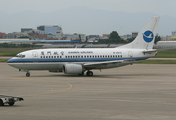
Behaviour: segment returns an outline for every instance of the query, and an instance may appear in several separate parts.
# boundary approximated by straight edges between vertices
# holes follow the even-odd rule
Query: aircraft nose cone
[[[13,67],[15,66],[13,66],[14,64],[13,59],[9,59],[7,62],[7,64]]]
[[[8,65],[12,67],[18,68],[18,67],[15,63],[14,59],[9,59],[7,62]]]
[[[6,62],[9,63],[13,62],[12,61],[12,59],[10,59]]]

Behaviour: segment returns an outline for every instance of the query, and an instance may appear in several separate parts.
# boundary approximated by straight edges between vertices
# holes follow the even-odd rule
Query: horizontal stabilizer
[[[141,51],[144,53],[150,53],[157,52],[157,50],[155,49],[151,49],[153,50],[149,50]]]

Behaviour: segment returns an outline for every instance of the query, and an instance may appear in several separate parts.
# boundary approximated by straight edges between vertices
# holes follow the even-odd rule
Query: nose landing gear
[[[30,74],[29,70],[21,69],[18,70],[22,72],[27,72],[26,75],[27,78],[28,76],[29,78]]]

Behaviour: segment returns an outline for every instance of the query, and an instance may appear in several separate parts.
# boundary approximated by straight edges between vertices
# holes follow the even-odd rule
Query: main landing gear
[[[29,77],[30,75],[30,73],[28,71],[26,74],[26,77]]]
[[[87,71],[86,75],[89,76],[93,76],[93,72],[91,71]]]

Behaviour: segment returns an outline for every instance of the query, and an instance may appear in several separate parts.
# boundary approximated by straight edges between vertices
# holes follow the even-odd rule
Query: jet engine
[[[82,65],[76,64],[66,64],[63,66],[63,70],[65,74],[82,74],[83,73],[83,69]]]

